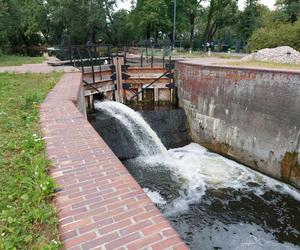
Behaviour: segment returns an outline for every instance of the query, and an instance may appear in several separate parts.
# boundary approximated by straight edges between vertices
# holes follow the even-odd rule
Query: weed
[[[47,249],[52,250],[61,248],[61,243],[59,242],[57,225],[58,223],[54,207],[51,201],[55,188],[55,184],[53,180],[47,173],[50,164],[45,154],[45,146],[39,127],[39,112],[38,107],[48,92],[58,80],[61,74],[55,73],[51,74],[0,74],[0,249]]]

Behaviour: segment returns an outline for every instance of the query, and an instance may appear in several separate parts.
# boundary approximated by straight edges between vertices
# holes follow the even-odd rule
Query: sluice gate
[[[145,53],[142,49],[141,55],[133,55],[127,47],[121,48],[113,48],[109,46],[106,47],[94,45],[86,45],[84,46],[69,46],[61,49],[61,55],[58,55],[62,61],[60,62],[71,64],[82,71],[86,102],[88,109],[93,109],[94,99],[98,100],[104,98],[108,100],[114,100],[123,103],[134,103],[138,102],[155,103],[172,104],[177,103],[177,95],[174,94],[176,88],[174,82],[174,62],[170,56],[160,55],[162,56],[153,56],[153,48],[145,48]]]

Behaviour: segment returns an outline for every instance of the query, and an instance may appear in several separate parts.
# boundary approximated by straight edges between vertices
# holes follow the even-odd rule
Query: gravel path
[[[39,64],[24,64],[20,66],[8,66],[0,67],[0,73],[8,72],[11,73],[41,73],[60,72],[79,72],[79,70],[71,66],[56,66],[58,67],[49,66],[47,63],[47,61],[44,62]]]

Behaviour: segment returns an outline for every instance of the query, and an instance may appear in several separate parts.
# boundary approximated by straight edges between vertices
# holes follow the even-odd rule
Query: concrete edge
[[[191,66],[195,66],[195,65],[205,69],[205,68],[209,69],[222,70],[226,69],[231,70],[229,69],[240,70],[253,71],[268,72],[272,72],[283,73],[292,74],[290,73],[300,74],[300,70],[287,69],[267,68],[252,67],[234,66],[229,65],[211,64],[207,64],[198,62],[184,61],[176,61],[176,63],[181,64],[189,65]]]

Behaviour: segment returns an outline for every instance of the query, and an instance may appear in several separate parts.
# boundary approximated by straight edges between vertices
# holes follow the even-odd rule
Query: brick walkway
[[[173,228],[147,196],[126,169],[76,107],[81,83],[81,73],[66,73],[41,106],[41,125],[47,146],[47,152],[54,165],[50,173],[62,189],[56,194],[55,202],[58,212],[61,236],[65,249],[77,250],[84,249],[188,249]]]

